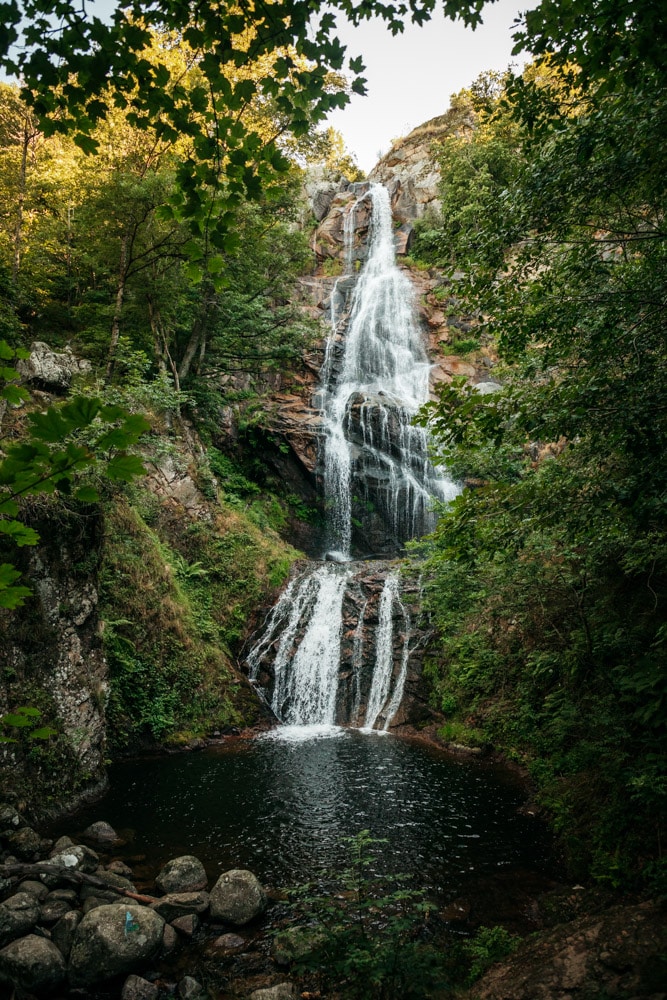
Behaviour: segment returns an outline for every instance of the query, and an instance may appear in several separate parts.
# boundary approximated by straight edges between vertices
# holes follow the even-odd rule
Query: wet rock
[[[75,846],[74,842],[69,836],[62,836],[55,841],[50,853],[50,857],[61,853]]]
[[[211,944],[211,948],[217,950],[230,953],[240,951],[245,945],[245,940],[237,934],[229,933],[217,937]]]
[[[110,872],[124,877],[130,879],[133,877],[133,870],[126,864],[119,859],[115,859],[106,866],[106,870]]]
[[[0,945],[4,945],[32,929],[38,921],[40,913],[40,907],[36,897],[28,893],[20,892],[5,900],[0,906]]]
[[[178,982],[177,995],[182,1000],[202,1000],[209,995],[204,988],[197,980],[190,976],[186,976]]]
[[[109,847],[120,842],[121,839],[111,825],[105,821],[97,821],[86,828],[82,833],[82,837],[99,845],[105,847]]]
[[[157,1000],[159,993],[159,989],[157,985],[137,975],[130,975],[125,981],[121,994],[121,1000]]]
[[[106,894],[102,895],[92,895],[85,899],[82,906],[82,911],[84,915],[99,907],[109,905],[113,905],[113,903],[117,902],[117,896],[112,899],[111,894]]]
[[[46,903],[55,900],[63,900],[69,903],[73,906],[75,906],[78,900],[77,892],[73,889],[68,889],[65,888],[61,889],[56,889],[49,892],[46,899]]]
[[[43,937],[31,934],[11,943],[0,951],[0,979],[29,993],[43,994],[53,989],[64,980],[66,972],[65,961],[59,949],[50,941]]]
[[[185,937],[190,938],[194,936],[199,926],[200,921],[196,913],[190,913],[173,919],[171,922],[173,928]]]
[[[11,849],[16,856],[22,860],[27,861],[35,861],[40,860],[45,852],[45,843],[37,832],[26,826],[11,833],[7,839]]]
[[[158,955],[161,949],[165,924],[163,919],[150,908],[137,905],[114,904],[100,906],[85,915],[75,931],[69,961],[69,978],[72,986],[87,986],[130,971],[143,962],[149,961]]]
[[[40,882],[30,879],[20,883],[18,891],[22,893],[28,893],[34,897],[40,902],[44,900],[49,891],[47,886]]]
[[[249,1000],[292,1000],[296,995],[294,986],[290,983],[283,983],[264,989],[257,990],[250,994]]]
[[[189,892],[187,893],[173,893],[166,896],[155,903],[151,904],[151,908],[168,922],[171,922],[178,917],[193,913],[198,914],[204,913],[209,908],[209,895],[204,892]]]
[[[242,926],[261,914],[266,909],[267,901],[266,893],[255,875],[251,871],[234,869],[222,874],[210,894],[211,917]]]
[[[99,865],[99,857],[94,851],[82,845],[77,845],[51,856],[45,861],[46,865],[79,871],[89,874],[94,873]],[[67,880],[62,878],[57,872],[53,876],[45,874],[41,877],[49,887],[54,888],[61,884],[68,885]]]
[[[42,925],[50,926],[56,923],[67,913],[73,908],[71,904],[65,900],[55,899],[44,901],[41,907],[39,921]]]
[[[163,893],[177,893],[194,892],[207,888],[208,880],[203,864],[196,857],[187,855],[172,859],[163,867],[156,878],[156,885]]]
[[[161,951],[161,955],[168,955],[175,949],[178,943],[178,935],[174,927],[167,923],[164,928]]]
[[[51,930],[51,939],[61,952],[66,961],[69,957],[75,931],[82,918],[82,914],[76,910],[70,910],[59,920]]]

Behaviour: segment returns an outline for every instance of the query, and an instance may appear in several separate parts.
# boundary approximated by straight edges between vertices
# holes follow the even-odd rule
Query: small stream
[[[147,855],[147,876],[169,858],[189,852],[201,858],[213,878],[231,867],[250,868],[270,889],[281,889],[314,879],[323,871],[345,869],[349,857],[343,839],[367,828],[374,837],[387,839],[379,851],[375,875],[411,874],[412,884],[444,902],[500,875],[510,884],[522,879],[545,880],[552,872],[549,839],[540,822],[517,811],[525,798],[520,781],[505,768],[474,758],[457,758],[421,742],[378,733],[287,726],[255,739],[231,739],[228,744],[198,752],[124,762],[111,768],[111,789],[103,800],[76,817],[80,827],[103,817],[128,840],[120,854],[132,859]]]

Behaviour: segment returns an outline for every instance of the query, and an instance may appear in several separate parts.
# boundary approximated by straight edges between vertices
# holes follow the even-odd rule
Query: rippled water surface
[[[326,868],[344,868],[347,857],[343,839],[365,829],[385,841],[377,864],[382,874],[411,873],[429,890],[450,895],[474,877],[515,870],[545,872],[549,869],[549,847],[544,831],[536,821],[516,812],[524,799],[519,783],[503,769],[474,759],[451,758],[429,746],[384,735],[343,730],[333,734],[300,731],[241,741],[214,749],[116,765],[111,772],[111,790],[105,798],[79,818],[81,826],[102,817],[129,838],[126,854],[144,853],[156,865],[177,854],[192,853],[202,858],[212,876],[230,867],[248,867],[270,886],[279,887],[307,880]]]

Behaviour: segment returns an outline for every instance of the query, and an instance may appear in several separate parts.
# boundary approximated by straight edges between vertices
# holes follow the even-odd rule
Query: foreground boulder
[[[66,972],[65,961],[61,953],[55,944],[43,937],[35,935],[29,935],[8,945],[0,951],[0,980],[29,993],[43,994],[55,988],[64,980]]]
[[[194,892],[207,888],[208,882],[206,872],[203,865],[199,859],[193,856],[186,855],[170,860],[161,870],[156,879],[156,886],[164,893],[177,893]]]
[[[235,925],[242,926],[261,914],[266,909],[267,897],[262,886],[254,874],[250,871],[234,869],[222,874],[210,894],[210,911],[213,919],[219,919]]]
[[[4,901],[0,906],[0,947],[32,929],[39,919],[40,913],[39,903],[35,896],[26,892],[19,892]]]
[[[161,950],[165,921],[151,909],[137,905],[112,904],[98,906],[87,913],[75,930],[69,960],[69,978],[72,986],[87,986],[133,970],[136,966],[155,958]]]

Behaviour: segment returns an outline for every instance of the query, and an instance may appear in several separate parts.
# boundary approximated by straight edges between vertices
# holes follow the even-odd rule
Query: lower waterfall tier
[[[339,565],[331,563],[312,563],[290,583],[268,617],[262,634],[248,656],[249,677],[264,694],[278,720],[289,725],[348,726],[384,730],[405,720],[401,705],[411,666],[411,654],[416,632],[407,605],[417,589],[415,582],[401,581],[396,564],[377,561]]]

